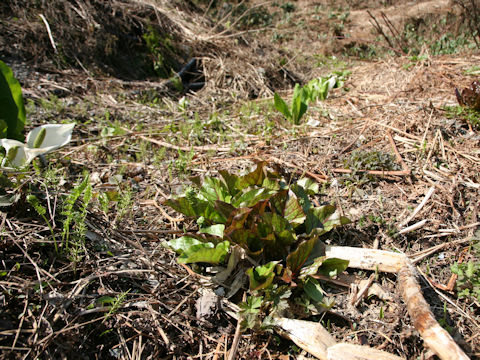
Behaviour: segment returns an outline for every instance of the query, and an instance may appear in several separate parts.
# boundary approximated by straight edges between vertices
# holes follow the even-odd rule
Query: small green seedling
[[[277,110],[284,115],[284,117],[295,125],[299,125],[301,119],[308,109],[308,103],[320,100],[325,100],[332,89],[343,86],[344,80],[352,73],[349,71],[336,71],[331,75],[312,80],[301,88],[299,84],[295,85],[291,106],[288,106],[286,102],[276,93],[274,95],[274,105]]]

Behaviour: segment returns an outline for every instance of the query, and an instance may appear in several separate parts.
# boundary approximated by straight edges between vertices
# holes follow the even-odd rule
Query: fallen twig
[[[238,316],[237,324],[232,344],[232,346],[228,354],[228,356],[227,360],[234,360],[236,357],[241,336],[241,328],[242,316]],[[242,301],[246,301],[246,292],[245,294],[244,292]]]
[[[421,203],[415,208],[411,215],[400,224],[399,227],[402,227],[409,223],[419,212],[425,205],[429,199],[433,194],[435,190],[435,187],[431,186],[433,187],[430,187]]]
[[[414,231],[422,227],[426,224],[428,220],[426,219],[425,219],[403,229],[398,232],[398,234],[405,234],[409,232]]]
[[[432,350],[443,360],[465,360],[470,359],[455,342],[447,331],[441,327],[434,317],[427,302],[422,295],[420,287],[416,279],[416,273],[415,269],[411,263],[407,262],[400,270],[397,280],[410,316],[414,326],[419,332],[427,346]]]

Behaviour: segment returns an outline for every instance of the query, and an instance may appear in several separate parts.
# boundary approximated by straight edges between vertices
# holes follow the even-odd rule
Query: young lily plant
[[[291,106],[288,106],[286,102],[276,93],[274,95],[274,105],[277,110],[284,115],[284,117],[295,125],[299,125],[301,119],[306,112],[308,108],[309,103],[318,100],[325,100],[330,92],[333,88],[339,88],[343,86],[345,79],[352,73],[346,70],[344,71],[337,71],[328,76],[314,79],[310,81],[304,86],[302,87],[298,84],[295,85]]]
[[[194,234],[174,239],[168,242],[169,246],[178,253],[179,263],[197,263],[220,264],[225,262],[234,246],[242,247],[246,254],[258,265],[245,269],[252,292],[271,292],[273,287],[278,288],[291,287],[303,289],[314,301],[320,301],[318,282],[315,278],[320,274],[333,276],[347,268],[349,262],[337,259],[325,259],[324,244],[320,238],[336,227],[349,223],[349,219],[339,215],[332,204],[315,207],[308,197],[318,193],[318,185],[306,177],[289,185],[277,173],[267,170],[267,162],[259,162],[254,170],[242,176],[219,170],[220,177],[205,177],[202,182],[198,177],[192,179],[193,185],[180,196],[166,200],[165,204],[188,217],[196,219],[199,230]]]

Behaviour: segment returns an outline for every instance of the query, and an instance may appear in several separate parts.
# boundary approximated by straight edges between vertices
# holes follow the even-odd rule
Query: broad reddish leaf
[[[297,275],[304,264],[308,258],[314,247],[316,242],[318,241],[318,237],[315,236],[311,238],[300,243],[295,251],[291,252],[287,257],[286,261],[287,265],[287,268],[291,270],[294,275]]]
[[[461,106],[467,106],[472,108],[476,110],[480,110],[480,81],[473,81],[469,87],[470,88],[464,88],[461,93],[455,87],[455,93],[457,100]]]
[[[237,189],[244,189],[250,186],[261,186],[266,176],[266,162],[262,161],[257,163],[256,169],[249,173],[238,178],[236,185]]]
[[[295,194],[291,191],[289,191],[289,196],[284,208],[283,216],[295,227],[303,223],[306,219],[306,215]]]

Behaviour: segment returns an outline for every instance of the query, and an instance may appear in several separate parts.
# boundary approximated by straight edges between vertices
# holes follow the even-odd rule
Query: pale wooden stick
[[[349,267],[354,268],[392,273],[397,273],[404,265],[408,258],[402,253],[397,253],[389,251],[353,247],[331,246],[326,245],[326,254],[327,258],[337,258],[347,260],[349,261]]]
[[[414,231],[422,227],[426,224],[428,220],[426,219],[425,219],[403,229],[398,232],[398,234],[404,234],[409,232]]]
[[[435,187],[433,186],[431,187],[430,187],[427,193],[422,201],[414,210],[411,215],[400,224],[399,227],[402,227],[409,223],[420,211],[422,209],[433,194],[435,191]]]
[[[237,324],[231,349],[230,349],[227,360],[235,360],[238,349],[239,344],[241,337],[241,328],[242,316],[238,316]],[[246,300],[246,292],[245,294],[244,292],[242,301],[245,302]]]
[[[300,347],[321,360],[327,360],[327,349],[336,344],[336,342],[332,335],[319,323],[310,321],[282,318],[276,319],[277,330],[284,336],[291,340]]]
[[[441,327],[434,317],[427,302],[422,295],[420,287],[416,279],[416,270],[408,260],[400,270],[398,276],[397,281],[407,307],[410,316],[414,326],[419,332],[425,343],[441,360],[468,360],[469,358],[455,342],[447,331]]]
[[[339,343],[333,346],[332,346],[327,349],[327,360],[394,360],[403,360],[404,358],[391,354],[381,350],[364,346],[346,343]]]
[[[58,51],[54,40],[52,34],[50,27],[48,22],[43,14],[39,14],[40,17],[44,23],[50,40],[52,46],[56,54]]]

